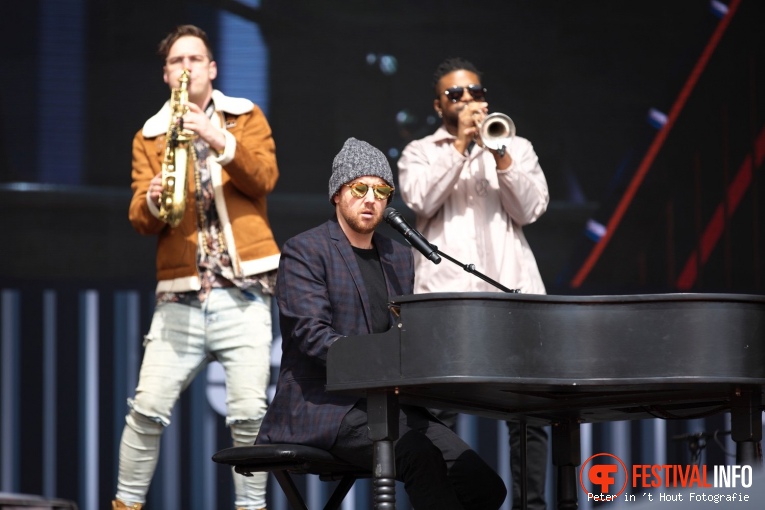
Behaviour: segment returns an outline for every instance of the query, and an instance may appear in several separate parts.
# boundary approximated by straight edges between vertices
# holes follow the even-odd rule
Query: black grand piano
[[[737,445],[737,464],[759,464],[765,370],[765,296],[729,294],[671,294],[608,296],[561,296],[494,293],[435,293],[396,297],[390,303],[400,316],[397,326],[382,334],[340,338],[329,350],[327,361],[327,390],[363,395],[368,398],[370,436],[375,442],[375,504],[378,509],[395,507],[392,442],[397,436],[398,402],[440,407],[493,418],[552,425],[552,457],[558,472],[558,508],[577,508],[576,466],[580,464],[579,427],[580,423],[651,418],[688,419],[731,411],[732,437]]]

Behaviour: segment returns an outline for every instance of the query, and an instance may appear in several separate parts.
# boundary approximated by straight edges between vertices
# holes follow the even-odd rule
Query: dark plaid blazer
[[[327,351],[339,336],[368,334],[372,332],[372,319],[368,294],[352,248],[335,217],[322,225],[291,238],[283,245],[278,275],[277,292],[282,338],[282,358],[275,396],[269,407],[260,430],[257,443],[297,443],[328,449],[333,445],[342,419],[358,399],[354,397],[333,394],[325,391]],[[375,232],[373,242],[379,253],[389,296],[411,294],[413,290],[414,269],[411,249]],[[396,321],[391,314],[390,326]]]

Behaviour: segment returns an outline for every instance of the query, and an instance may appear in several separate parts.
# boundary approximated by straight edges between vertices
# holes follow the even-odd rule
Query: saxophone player
[[[227,418],[234,445],[254,444],[266,407],[266,390],[270,378],[271,302],[280,254],[266,215],[266,199],[279,177],[271,129],[260,108],[247,99],[228,97],[212,86],[218,69],[205,31],[192,25],[180,25],[165,37],[158,47],[163,63],[163,80],[172,91],[171,98],[134,136],[132,163],[132,196],[128,217],[139,234],[157,236],[156,277],[156,307],[144,342],[145,350],[134,397],[130,398],[119,450],[119,472],[113,509],[142,509],[157,462],[161,434],[171,420],[171,411],[183,389],[211,358],[220,362],[226,372]],[[187,180],[176,182],[186,193],[180,220],[175,227],[160,219],[160,200],[167,185],[162,169],[173,165],[165,160],[168,133],[174,132],[172,123],[189,135]],[[233,475],[237,509],[258,510],[265,508],[266,472],[250,477]],[[173,99],[184,71],[188,78],[183,90],[188,97],[181,116],[174,116]]]

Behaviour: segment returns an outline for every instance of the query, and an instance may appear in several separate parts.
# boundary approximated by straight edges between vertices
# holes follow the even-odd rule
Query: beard
[[[339,205],[339,210],[341,215],[350,228],[354,231],[360,234],[368,234],[373,232],[383,219],[383,211],[375,208],[367,209],[352,209],[349,204],[341,201]],[[369,220],[361,214],[366,212],[371,213],[375,216]]]
[[[458,126],[459,120],[459,113],[464,109],[466,105],[462,103],[456,108],[452,110],[443,109],[443,123],[448,127],[454,128],[456,130]]]

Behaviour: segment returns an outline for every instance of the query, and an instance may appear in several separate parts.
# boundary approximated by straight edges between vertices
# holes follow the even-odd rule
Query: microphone
[[[436,264],[441,263],[441,258],[438,254],[435,247],[430,244],[418,231],[410,226],[401,214],[392,207],[388,207],[385,211],[383,216],[384,220],[400,233],[401,233],[408,242],[412,246],[424,255],[429,260]]]

